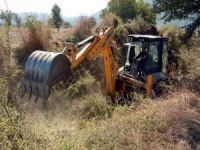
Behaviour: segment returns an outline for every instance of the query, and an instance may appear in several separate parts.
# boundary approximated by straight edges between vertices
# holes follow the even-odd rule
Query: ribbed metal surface
[[[71,65],[67,58],[61,53],[50,52],[38,51],[34,51],[29,57],[26,63],[25,67],[24,76],[22,80],[22,93],[26,93],[25,92],[29,93],[29,98],[33,95],[37,96],[35,97],[40,97],[46,100],[47,100],[50,94],[50,90],[52,86],[62,80],[67,80],[71,75],[71,69],[70,65]]]

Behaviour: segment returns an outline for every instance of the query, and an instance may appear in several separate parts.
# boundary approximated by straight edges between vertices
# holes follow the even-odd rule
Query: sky
[[[5,10],[7,7],[8,5],[8,9],[16,13],[33,12],[42,13],[46,13],[50,14],[51,12],[51,10],[54,4],[57,4],[61,9],[62,16],[70,17],[84,15],[91,15],[106,7],[109,0],[0,0],[0,9],[1,9]]]

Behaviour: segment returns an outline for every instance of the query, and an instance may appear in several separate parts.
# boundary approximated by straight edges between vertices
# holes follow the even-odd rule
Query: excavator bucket
[[[30,99],[32,95],[36,96],[36,101],[39,97],[45,100],[49,98],[52,86],[59,82],[60,81],[64,81],[68,79],[71,75],[71,65],[69,61],[66,56],[61,53],[54,52],[36,51],[29,56],[29,57],[25,65],[24,76],[22,79],[21,86],[21,96],[23,97],[25,93],[29,93],[29,97]]]

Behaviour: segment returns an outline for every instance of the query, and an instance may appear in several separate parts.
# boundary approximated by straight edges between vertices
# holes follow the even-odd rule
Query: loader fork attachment
[[[45,100],[47,100],[50,94],[52,86],[53,86],[60,81],[66,81],[71,75],[71,65],[69,61],[66,56],[61,53],[52,52],[38,51],[34,51],[29,57],[26,63],[25,68],[24,76],[21,83],[22,87],[21,96],[24,96],[25,93],[28,93],[31,99],[32,95],[36,96],[36,102],[39,97]]]

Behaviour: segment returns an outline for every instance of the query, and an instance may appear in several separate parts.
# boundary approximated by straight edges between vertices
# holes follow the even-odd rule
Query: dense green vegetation
[[[124,1],[116,0],[113,0],[109,1],[107,8],[104,9],[101,14],[101,17],[105,17],[106,15],[111,14],[111,13],[116,15],[120,17],[123,21],[124,22],[131,21],[132,19],[139,18],[143,18],[146,22],[155,24],[156,18],[156,14],[153,9],[150,5],[149,3],[144,2],[144,0],[122,0]]]
[[[195,31],[199,27],[200,23],[200,1],[198,0],[189,0],[191,1],[183,0],[184,1],[176,0],[170,0],[166,1],[160,0],[154,0],[154,7],[157,13],[163,13],[163,18],[167,21],[175,20],[176,19],[181,20],[185,20],[188,22],[186,28],[186,33],[184,37],[184,40],[186,40],[190,38]]]

